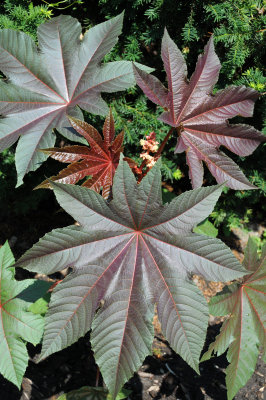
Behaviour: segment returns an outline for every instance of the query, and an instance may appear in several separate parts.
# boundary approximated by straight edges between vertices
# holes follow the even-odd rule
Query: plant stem
[[[95,387],[98,387],[99,383],[100,371],[98,365],[97,367],[96,376]]]
[[[155,154],[154,157],[156,159],[158,159],[164,148],[168,140],[172,134],[175,129],[173,126],[169,131],[165,137],[158,150]]]

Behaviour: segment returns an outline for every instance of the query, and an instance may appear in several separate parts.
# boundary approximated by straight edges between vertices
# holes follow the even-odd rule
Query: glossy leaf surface
[[[82,185],[94,190],[99,193],[102,187],[102,196],[106,199],[108,198],[113,181],[114,174],[119,162],[120,154],[123,150],[123,143],[124,133],[122,132],[115,137],[115,127],[112,114],[110,110],[103,127],[104,140],[97,130],[85,122],[75,119],[70,118],[73,128],[86,139],[91,148],[84,146],[68,146],[61,148],[54,148],[41,150],[60,162],[72,163],[57,175],[41,183],[37,188],[44,188],[50,187],[49,180],[56,182],[63,183],[74,184],[85,177],[92,175],[92,177],[85,181]]]
[[[151,351],[153,336],[152,322],[155,303],[164,334],[173,349],[183,357],[191,367],[198,371],[198,360],[204,341],[208,320],[207,304],[201,292],[189,278],[191,273],[199,274],[210,280],[226,280],[243,276],[244,270],[230,251],[220,240],[193,233],[192,229],[210,214],[222,190],[222,186],[207,187],[184,193],[168,204],[162,205],[160,163],[155,165],[138,185],[128,163],[121,160],[114,178],[113,199],[108,203],[98,194],[88,188],[51,182],[58,202],[80,225],[54,230],[46,235],[18,261],[17,265],[29,270],[49,274],[67,267],[73,268],[73,272],[54,288],[47,316],[42,352],[43,358],[70,345],[92,328],[91,339],[95,357],[109,391],[115,396],[123,385],[141,365],[144,359]]]
[[[26,293],[27,289],[34,284],[34,280],[30,279],[22,281],[16,281],[14,277],[15,269],[9,267],[15,262],[12,253],[7,242],[0,248],[0,355],[0,373],[7,379],[20,388],[21,384],[29,359],[25,341],[32,343],[36,345],[42,339],[44,320],[40,315],[35,315],[27,310],[31,302],[20,299],[19,296],[22,292]]]
[[[254,103],[259,95],[255,90],[241,86],[231,86],[212,95],[213,88],[218,79],[219,71],[221,66],[214,49],[212,36],[205,48],[204,54],[199,56],[195,71],[187,84],[187,70],[184,58],[166,30],[162,42],[161,54],[168,80],[168,91],[157,78],[142,71],[135,66],[134,70],[137,82],[149,99],[166,110],[159,118],[167,124],[177,129],[178,139],[175,153],[186,151],[186,155],[192,187],[196,188],[202,186],[203,180],[203,171],[202,160],[206,163],[210,171],[219,183],[227,182],[228,186],[234,189],[250,189],[255,188],[247,179],[235,163],[218,149],[221,145],[226,147],[231,151],[240,156],[247,156],[255,150],[259,143],[265,141],[265,136],[250,126],[241,124],[235,125],[228,125],[228,119],[240,115],[246,117],[252,116]]]
[[[112,62],[100,65],[100,62],[116,43],[122,28],[123,15],[121,14],[88,30],[81,40],[81,26],[78,21],[70,16],[62,15],[42,24],[38,28],[38,38],[39,48],[37,48],[32,38],[24,33],[6,29],[0,30],[0,70],[8,79],[8,84],[4,80],[0,81],[0,114],[6,117],[0,121],[0,152],[12,145],[20,137],[16,153],[16,166],[18,174],[18,185],[22,184],[24,175],[29,171],[36,170],[48,156],[40,152],[37,149],[54,147],[55,139],[53,128],[59,129],[61,133],[70,139],[84,142],[83,138],[74,134],[67,128],[71,127],[67,115],[82,119],[82,114],[77,106],[94,114],[104,115],[108,113],[108,107],[101,97],[101,92],[116,92],[132,86],[135,82],[131,62],[127,61]]]
[[[227,287],[217,295],[211,299],[210,306],[210,313],[214,315],[230,315],[223,324],[220,333],[204,355],[201,361],[209,359],[213,353],[222,354],[229,348],[227,353],[227,357],[230,364],[226,370],[226,381],[228,392],[228,399],[231,400],[242,386],[244,386],[253,373],[255,369],[260,347],[266,348],[266,334],[265,334],[266,322],[266,244],[263,248],[261,257],[258,261],[256,244],[250,237],[246,249],[243,265],[251,272],[244,279],[242,284],[235,283]]]

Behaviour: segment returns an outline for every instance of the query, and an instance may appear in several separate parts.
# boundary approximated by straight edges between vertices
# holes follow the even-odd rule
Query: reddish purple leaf
[[[165,32],[162,42],[162,57],[168,80],[168,91],[158,79],[134,67],[136,81],[150,100],[167,110],[158,118],[177,129],[179,137],[175,152],[187,151],[187,161],[189,168],[189,173],[193,188],[201,186],[203,181],[202,160],[206,163],[211,172],[218,182],[224,182],[233,189],[252,189],[256,188],[247,179],[235,163],[219,150],[219,146],[223,145],[233,152],[241,156],[246,156],[252,153],[261,142],[265,141],[265,136],[252,127],[243,124],[235,125],[229,125],[227,120],[238,115],[246,117],[252,116],[254,104],[259,95],[255,90],[241,86],[237,87],[231,86],[213,95],[212,90],[218,79],[220,63],[214,49],[212,36],[205,48],[204,54],[199,56],[195,71],[187,84],[187,72],[185,62],[181,53],[166,31]]]
[[[74,129],[87,140],[91,147],[81,146],[68,146],[61,148],[51,148],[42,150],[42,151],[60,162],[71,163],[68,167],[59,172],[58,176],[53,176],[39,184],[36,188],[50,188],[50,181],[73,184],[86,177],[93,176],[85,181],[82,185],[94,190],[99,193],[102,188],[102,196],[106,199],[108,198],[113,181],[113,177],[119,161],[120,155],[123,149],[123,143],[124,133],[122,132],[114,138],[115,131],[114,120],[110,109],[104,124],[103,130],[104,140],[95,128],[83,121],[71,118],[70,121]]]
[[[186,85],[185,78],[187,71],[186,65],[184,60],[182,54],[174,43],[169,36],[166,29],[162,41],[162,45],[161,54],[164,64],[165,70],[167,74],[169,86],[168,87],[169,94],[168,95],[168,104],[169,112],[165,115],[167,115],[166,121],[170,120],[174,122],[174,127],[175,125],[176,118],[180,110],[181,106],[184,96],[184,92]]]
[[[110,108],[109,113],[109,118],[106,118],[103,129],[104,141],[107,147],[108,148],[113,141],[115,136],[115,126],[113,116]]]
[[[160,165],[158,161],[138,185],[127,162],[121,160],[116,172],[112,189],[113,199],[107,203],[98,193],[80,186],[51,183],[60,204],[80,225],[57,229],[49,233],[43,238],[18,261],[17,265],[32,271],[49,274],[67,267],[73,268],[73,272],[66,277],[53,291],[47,317],[42,352],[43,358],[73,343],[92,328],[91,338],[94,354],[106,384],[114,397],[122,386],[141,365],[144,359],[151,351],[153,335],[152,319],[156,305],[163,332],[171,347],[185,359],[191,367],[198,371],[198,360],[204,341],[208,318],[206,302],[202,294],[189,277],[191,273],[197,273],[209,280],[226,280],[243,276],[244,270],[228,248],[220,240],[191,232],[193,228],[210,214],[222,190],[222,185],[196,189],[182,194],[168,204],[162,204]]]

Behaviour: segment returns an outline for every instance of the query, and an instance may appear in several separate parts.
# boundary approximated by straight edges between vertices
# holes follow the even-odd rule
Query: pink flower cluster
[[[144,151],[145,149],[146,151],[140,154],[140,156],[144,161],[145,159],[146,165],[149,169],[150,168],[156,163],[155,157],[148,153],[156,153],[158,150],[158,146],[159,142],[156,141],[156,136],[155,132],[151,132],[149,136],[146,136],[146,140],[141,138],[140,143],[142,147]]]

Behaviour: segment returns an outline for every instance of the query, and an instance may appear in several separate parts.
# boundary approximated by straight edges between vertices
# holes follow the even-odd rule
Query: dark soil
[[[225,371],[227,364],[225,355],[210,360],[200,365],[200,377],[181,358],[173,352],[164,339],[155,324],[156,335],[153,347],[153,355],[146,358],[141,368],[124,387],[132,391],[128,399],[152,399],[213,400],[226,400]],[[0,400],[56,400],[59,395],[84,386],[95,386],[97,370],[89,342],[89,333],[76,343],[64,350],[54,354],[39,364],[35,363],[41,347],[28,345],[30,360],[23,382],[21,391],[0,375]],[[47,232],[54,228],[71,224],[74,220],[57,207],[57,212],[53,211],[55,207],[52,199],[51,204],[31,213],[31,219],[27,216],[18,219],[9,215],[8,218],[3,217],[0,221],[0,243],[9,240],[16,258],[25,252],[35,242]],[[237,400],[266,400],[264,396],[266,385],[266,366],[259,357],[255,373],[245,387],[241,389],[235,398]],[[212,325],[208,328],[207,343],[211,342],[219,331],[219,319],[212,319]],[[208,297],[214,289],[212,286],[205,285],[201,283],[202,289]],[[30,274],[23,270],[17,270],[17,279],[23,279]],[[220,290],[217,286],[215,290]]]

